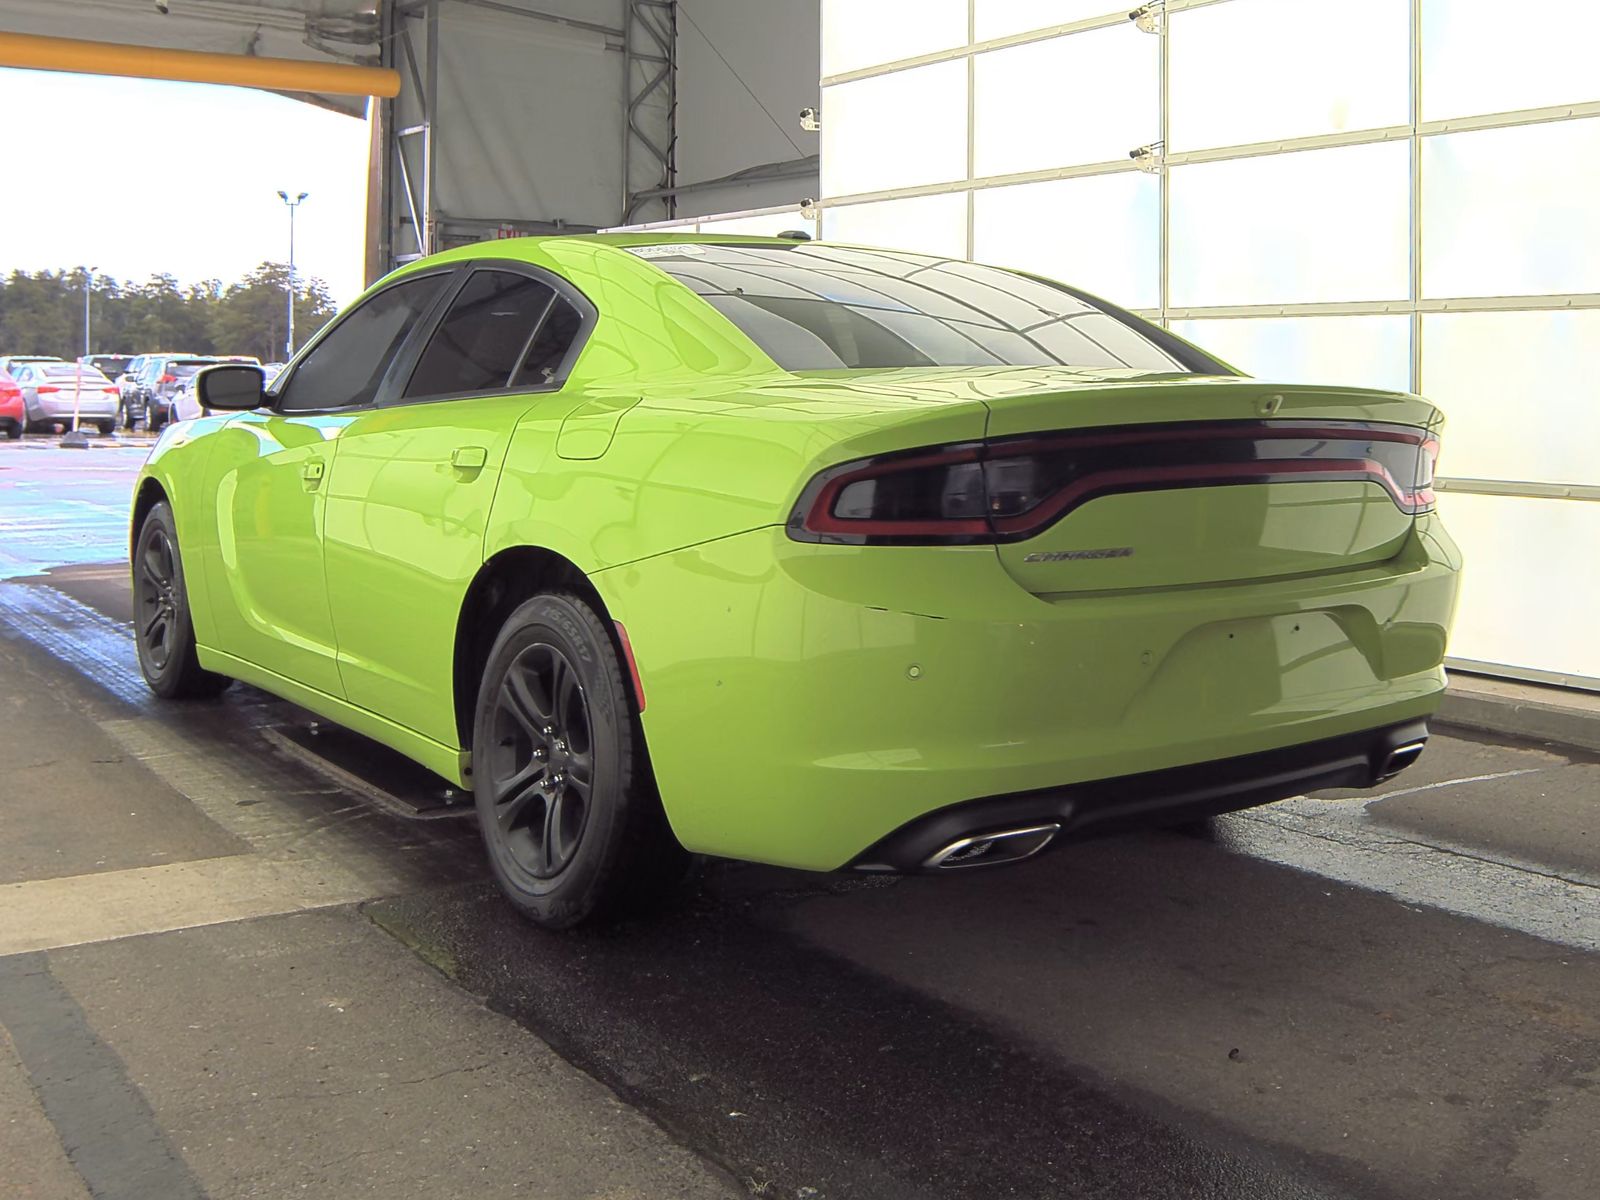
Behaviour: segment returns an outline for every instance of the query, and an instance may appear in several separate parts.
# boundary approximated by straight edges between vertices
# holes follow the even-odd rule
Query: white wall
[[[1600,634],[1592,617],[1600,582],[1600,277],[1600,78],[1592,54],[1600,35],[1600,3],[1567,3],[1545,20],[1517,0],[1231,0],[1173,9],[1161,33],[1138,30],[1115,0],[823,0],[822,234],[1033,268],[1146,312],[1254,376],[1420,390],[1446,410],[1440,510],[1468,559],[1451,654],[1464,662],[1600,688]],[[1128,151],[1160,140],[1166,156],[1143,172]]]
[[[818,135],[800,130],[797,115],[802,108],[819,104],[819,0],[678,0],[678,125],[677,174],[680,185],[719,177],[758,164],[789,160],[818,153]],[[791,204],[818,194],[815,177],[726,187],[682,196],[677,209],[680,217]]]

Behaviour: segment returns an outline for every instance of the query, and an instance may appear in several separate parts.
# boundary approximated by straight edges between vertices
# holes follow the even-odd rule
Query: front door
[[[459,745],[453,701],[456,625],[467,590],[482,564],[487,521],[510,439],[519,417],[561,385],[584,320],[576,298],[557,293],[554,280],[526,268],[476,268],[457,294],[404,382],[390,380],[391,395],[341,433],[328,498],[326,541],[327,586],[347,699],[446,746]]]
[[[401,348],[444,287],[444,274],[407,279],[368,298],[339,319],[292,368],[268,412],[251,412],[234,419],[218,434],[208,461],[207,491],[215,496],[216,538],[206,538],[206,577],[212,617],[205,644],[332,697],[344,695],[322,561],[326,499],[339,439],[360,412],[371,407]]]

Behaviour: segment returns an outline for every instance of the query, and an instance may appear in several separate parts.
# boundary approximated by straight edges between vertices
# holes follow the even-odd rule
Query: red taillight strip
[[[1243,421],[1192,424],[1180,423],[1056,433],[1026,434],[980,443],[966,443],[843,464],[817,476],[804,491],[789,522],[792,537],[868,541],[971,543],[1019,540],[1033,536],[1088,501],[1106,494],[1251,483],[1289,482],[1308,479],[1365,481],[1380,485],[1402,511],[1411,514],[1429,510],[1434,502],[1430,477],[1423,477],[1420,456],[1436,457],[1437,441],[1424,429],[1389,424]],[[1240,461],[1205,461],[1205,451],[1195,450],[1196,461],[1147,465],[1083,465],[1084,471],[1024,512],[1002,516],[907,519],[838,517],[834,511],[842,491],[852,483],[907,471],[982,461],[986,468],[1007,460],[1070,451],[1146,445],[1171,448],[1228,441],[1254,441],[1258,457]],[[1382,455],[1359,453],[1360,443],[1417,446],[1419,458],[1409,487],[1394,476],[1401,464],[1381,462]],[[1313,444],[1291,455],[1271,457],[1277,440]],[[1343,457],[1317,457],[1343,451]]]
[[[1175,488],[1300,481],[1310,475],[1329,481],[1364,481],[1377,483],[1408,513],[1417,511],[1415,497],[1403,489],[1383,464],[1370,459],[1281,459],[1247,463],[1207,464],[1110,470],[1086,475],[1031,510],[1013,517],[993,519],[995,532],[1009,536],[1034,534],[1091,500],[1104,495]]]

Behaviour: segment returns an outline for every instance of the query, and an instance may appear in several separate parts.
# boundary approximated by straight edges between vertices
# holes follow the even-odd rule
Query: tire
[[[18,440],[23,436],[25,420],[18,420],[7,427],[7,437],[11,440]]]
[[[129,414],[125,401],[119,401],[119,405],[115,424],[125,431],[132,431],[134,427],[134,423]]]
[[[141,672],[152,691],[165,699],[190,699],[216,696],[233,681],[204,669],[199,664],[174,520],[170,506],[164,500],[150,508],[136,535],[132,566],[134,607],[134,632]]]
[[[683,876],[690,859],[672,836],[654,786],[627,678],[606,626],[586,601],[569,593],[543,593],[512,611],[491,649],[480,684],[473,733],[474,790],[479,822],[493,874],[512,905],[537,925],[558,930],[619,914],[657,896]]]
[[[101,435],[106,436],[111,436],[115,431],[116,426],[115,421],[108,420],[97,422],[97,428]]]

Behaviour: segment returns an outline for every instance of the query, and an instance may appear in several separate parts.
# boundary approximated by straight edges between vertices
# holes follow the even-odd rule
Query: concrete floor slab
[[[526,1196],[565,1200],[664,1200],[738,1194],[727,1178],[513,1024],[462,992],[355,911],[346,909],[259,920],[52,952],[49,966],[149,1102],[161,1126],[213,1200],[288,1195],[331,1200]]]
[[[72,1166],[53,1125],[44,1112],[6,1030],[0,1026],[0,1177],[9,1200],[89,1200],[90,1194],[80,1175]]]
[[[1141,1089],[1256,1138],[1344,1161],[1354,1176],[1404,1196],[1589,1200],[1594,1180],[1572,1172],[1573,1157],[1589,1153],[1573,1131],[1600,1128],[1600,1092],[1584,1085],[1600,1061],[1600,958],[1240,855],[1201,840],[1159,835],[1074,847],[1006,872],[949,880],[906,880],[891,898],[870,892],[818,897],[787,912],[784,927],[868,970],[958,1005],[1105,1079]]]
[[[1457,845],[1600,882],[1600,759],[1574,751],[1453,738],[1438,738],[1415,767],[1363,798],[1365,815],[1380,825],[1438,842]],[[1513,771],[1526,773],[1515,777],[1504,774]]]
[[[18,649],[0,679],[0,813],[0,884],[158,865],[240,853],[246,844],[222,829],[105,734],[98,723],[61,697],[50,662]]]

